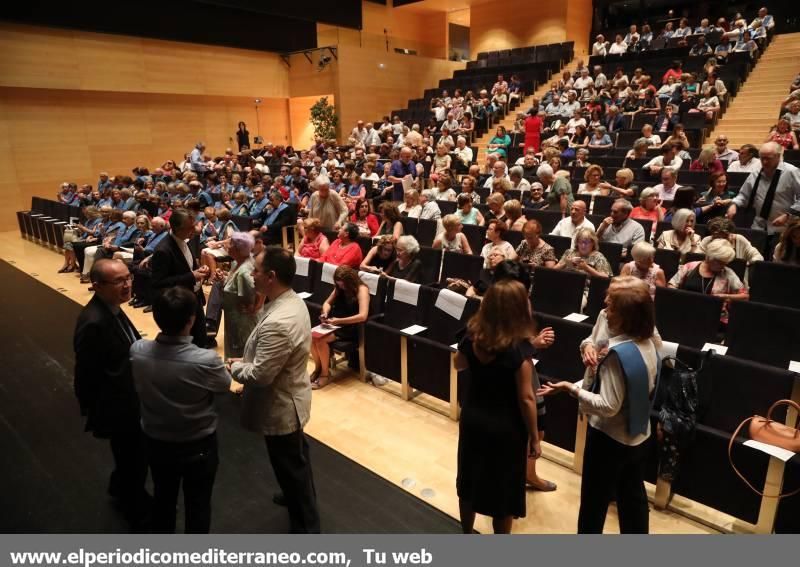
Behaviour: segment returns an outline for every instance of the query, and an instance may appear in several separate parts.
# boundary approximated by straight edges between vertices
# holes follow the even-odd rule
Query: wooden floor
[[[459,516],[455,492],[458,424],[418,403],[406,402],[389,392],[360,382],[354,377],[345,376],[323,390],[314,392],[311,420],[306,431],[317,439],[397,485],[402,487],[453,517]],[[546,459],[540,459],[540,475],[557,483],[558,490],[551,493],[528,492],[528,516],[514,523],[514,533],[575,533],[581,478],[570,470]],[[62,259],[56,252],[20,238],[18,231],[0,233],[0,258],[80,304],[87,303],[92,295],[86,285],[81,285],[74,274],[57,274]],[[673,512],[660,512],[651,509],[651,533],[719,533]],[[158,330],[151,316],[125,306],[125,311],[144,336],[153,338]],[[605,532],[618,532],[616,513],[611,506]],[[492,532],[488,519],[479,517],[475,528],[484,533]],[[66,333],[73,322],[62,322]],[[545,445],[544,453],[553,452],[553,448]]]

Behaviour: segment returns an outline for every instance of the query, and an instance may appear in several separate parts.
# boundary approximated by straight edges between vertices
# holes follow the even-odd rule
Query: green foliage
[[[338,124],[338,116],[335,111],[335,106],[328,103],[327,97],[322,97],[310,108],[310,120],[314,129],[315,135],[325,140],[336,139],[336,128]]]

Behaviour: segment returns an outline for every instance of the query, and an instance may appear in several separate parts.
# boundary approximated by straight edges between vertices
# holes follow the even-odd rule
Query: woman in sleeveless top
[[[655,249],[652,245],[646,242],[640,242],[633,246],[631,253],[633,261],[627,263],[621,268],[620,276],[632,276],[644,281],[648,286],[649,293],[654,299],[656,287],[666,287],[666,281],[665,274],[658,264],[654,264]]]
[[[380,237],[376,244],[370,249],[359,267],[360,270],[375,273],[379,273],[384,271],[393,263],[396,258],[396,250],[394,238],[388,234]]]
[[[459,253],[472,254],[472,250],[466,237],[461,231],[463,227],[458,215],[451,214],[446,216],[441,220],[445,230],[433,241],[433,249],[440,248],[446,251]]]
[[[774,130],[771,131],[766,141],[772,141],[777,143],[786,149],[799,149],[797,137],[791,129],[790,121],[782,117],[778,122]]]
[[[312,259],[319,259],[326,252],[329,247],[329,242],[326,236],[322,231],[321,222],[316,218],[306,218],[301,225],[302,241],[297,254],[299,256]]]
[[[323,325],[329,325],[340,327],[334,331],[324,334],[312,333],[311,355],[315,365],[315,370],[312,374],[311,378],[313,390],[326,386],[329,382],[330,343],[337,341],[357,341],[358,335],[357,325],[366,321],[369,313],[370,296],[368,287],[360,279],[357,271],[345,265],[340,265],[334,272],[334,289],[324,303],[321,310],[320,320]]]

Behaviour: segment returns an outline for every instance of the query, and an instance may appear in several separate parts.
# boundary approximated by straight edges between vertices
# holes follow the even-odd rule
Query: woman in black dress
[[[250,147],[249,131],[247,130],[246,125],[243,121],[238,122],[237,137],[237,141],[239,148],[240,153],[243,147]]]
[[[312,389],[318,389],[328,385],[329,379],[330,343],[336,341],[346,341],[350,342],[358,340],[358,330],[357,325],[366,321],[369,313],[370,296],[368,286],[359,279],[358,272],[346,265],[341,265],[335,270],[333,278],[335,286],[330,295],[323,304],[320,319],[321,323],[340,327],[332,333],[317,337],[312,337],[311,356],[315,363],[315,371],[311,374]]]
[[[466,337],[461,341],[456,358],[456,369],[470,371],[470,380],[462,410],[459,436],[457,489],[463,533],[472,533],[476,512],[492,517],[494,533],[510,533],[513,518],[526,516],[525,494],[526,464],[528,456],[535,458],[542,454],[538,432],[536,401],[532,385],[535,369],[525,354],[525,346],[532,333],[533,325],[527,291],[524,285],[515,280],[504,280],[491,286],[484,297],[478,312],[468,323]]]

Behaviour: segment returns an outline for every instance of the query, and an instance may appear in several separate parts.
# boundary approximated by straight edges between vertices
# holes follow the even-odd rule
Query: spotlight
[[[331,56],[325,55],[321,55],[318,64],[318,71],[322,71],[331,61],[332,60]]]

